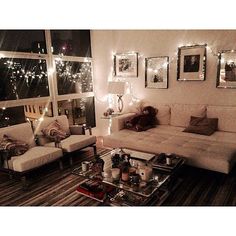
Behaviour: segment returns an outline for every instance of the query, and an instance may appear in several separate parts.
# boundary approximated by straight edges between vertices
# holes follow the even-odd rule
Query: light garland
[[[189,43],[185,45],[179,45],[177,51],[174,52],[172,57],[169,57],[169,62],[164,64],[157,68],[156,67],[150,68],[153,70],[160,70],[164,69],[169,65],[178,60],[178,53],[180,48],[184,47],[203,46],[205,45],[206,47],[207,53],[209,53],[218,58],[220,50],[217,54],[209,45],[202,43],[203,44]],[[131,95],[131,101],[129,104],[130,106],[141,101],[141,98],[139,98],[133,94],[132,84],[129,81],[129,86],[128,90],[130,91],[127,93]],[[138,54],[138,58],[140,59],[143,58],[143,68],[145,68],[145,60],[144,55],[140,54]],[[112,59],[113,61],[116,54],[115,52],[112,52]],[[127,54],[132,54],[136,52],[132,51],[130,52],[124,53],[124,55]],[[114,76],[113,77],[111,81],[115,81]],[[113,76],[114,75],[114,69],[113,67]],[[234,51],[233,49],[232,51]],[[121,53],[120,55],[122,55]],[[108,102],[109,104],[109,101]]]
[[[82,92],[91,92],[93,89],[92,79],[92,75],[91,70],[92,72],[91,63],[87,62],[81,64],[81,69],[80,67],[79,72],[74,72],[72,66],[72,62],[69,61],[55,60],[56,65],[56,69],[58,77],[59,78],[64,81],[62,82],[65,83],[81,83],[82,88],[79,89],[81,93]]]

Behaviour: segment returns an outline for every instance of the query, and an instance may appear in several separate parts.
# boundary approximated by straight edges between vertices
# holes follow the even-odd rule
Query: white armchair
[[[39,145],[41,145],[49,147],[55,147],[55,142],[53,142],[45,137],[42,132],[42,129],[46,128],[50,123],[56,120],[57,120],[61,127],[66,133],[70,134],[70,136],[60,141],[60,146],[64,153],[64,154],[71,153],[75,151],[83,149],[87,147],[92,147],[94,151],[94,154],[96,154],[96,136],[93,136],[90,128],[83,125],[74,125],[70,126],[67,117],[64,115],[60,116],[52,117],[47,117],[42,121],[38,121],[34,123],[34,132],[38,140]],[[72,166],[72,155],[68,155],[70,159],[70,163]],[[86,134],[86,130],[89,130],[89,135]]]
[[[47,147],[37,146],[35,142],[34,135],[30,123],[24,123],[20,124],[3,128],[0,129],[0,139],[2,139],[4,135],[8,135],[12,138],[21,141],[25,142],[29,147],[28,151],[23,154],[18,156],[14,156],[8,155],[3,158],[0,169],[5,172],[9,173],[11,177],[12,176],[20,176],[23,182],[24,188],[26,184],[26,177],[27,173],[48,163],[55,161],[59,161],[61,169],[62,168],[61,157],[64,155],[61,149],[54,147]]]

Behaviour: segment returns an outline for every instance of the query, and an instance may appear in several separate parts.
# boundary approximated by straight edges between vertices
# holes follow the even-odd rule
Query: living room
[[[175,27],[173,22],[163,21],[168,16],[160,12],[154,18],[149,14],[143,14],[143,3],[134,12],[120,6],[105,11],[103,16],[93,9],[92,14],[101,20],[98,25],[85,21],[87,12],[82,12],[77,17],[79,5],[72,8],[67,20],[59,19],[57,15],[43,19],[41,23],[29,22],[27,16],[22,16],[23,22],[16,23],[13,17],[8,24],[1,23],[0,38],[0,152],[1,161],[0,184],[0,204],[4,219],[11,217],[19,230],[26,219],[31,225],[25,234],[40,233],[65,234],[78,232],[104,234],[104,230],[101,225],[118,235],[120,231],[114,231],[115,224],[129,224],[121,228],[128,233],[140,235],[158,232],[169,234],[201,234],[203,229],[217,235],[225,230],[223,219],[232,222],[232,214],[236,201],[235,175],[236,145],[236,132],[235,121],[236,117],[235,96],[236,81],[235,64],[235,42],[236,30],[228,13],[224,25],[221,18],[216,28],[205,14],[202,20],[192,19],[192,13],[185,10],[181,13],[173,9],[169,12],[174,17],[182,22]],[[52,5],[52,9],[58,9],[55,13],[60,13],[59,6]],[[52,227],[52,217],[59,226]],[[29,8],[28,16],[36,17]],[[5,228],[13,228],[8,221]],[[154,14],[155,10],[148,7],[148,11]],[[188,18],[188,24],[180,24]],[[45,226],[40,229],[39,220]],[[231,233],[231,227],[227,227],[227,232]],[[98,3],[91,3],[98,9]],[[186,15],[183,20],[180,14]],[[89,3],[85,3],[85,9]],[[123,19],[121,24],[119,17]]]

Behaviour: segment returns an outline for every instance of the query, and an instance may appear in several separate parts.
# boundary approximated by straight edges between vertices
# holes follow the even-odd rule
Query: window
[[[21,106],[17,107],[13,107],[1,109],[0,107],[0,128],[12,125],[14,125],[26,122],[26,119],[24,113],[24,106]]]
[[[9,51],[24,52],[43,53],[47,53],[46,48],[46,44],[44,31],[42,30],[0,30],[0,50],[3,51]]]
[[[87,57],[91,57],[91,53],[90,32],[89,30],[52,30],[51,33],[53,52],[53,54],[58,55],[62,54],[63,55],[70,56]]]
[[[86,123],[94,127],[95,123],[94,101],[92,73],[92,64],[90,34],[90,30],[15,30],[0,30],[0,107],[5,115],[0,119],[4,122],[4,126],[13,124],[15,122],[32,121],[47,116],[51,116],[61,114],[66,114],[73,124],[81,124]],[[65,103],[70,98],[70,107],[64,107]],[[16,121],[9,121],[12,119],[16,119]],[[17,120],[15,114],[19,116]],[[5,109],[6,103],[8,107]]]
[[[76,99],[63,101],[59,101],[58,104],[58,111],[59,115],[67,115],[70,124],[86,124],[92,127],[96,127],[95,120],[94,100],[94,98],[92,97],[88,97],[86,98]]]
[[[58,93],[59,95],[73,93],[79,93],[92,92],[93,90],[92,78],[91,67],[91,63],[85,62],[74,62],[68,61],[56,60],[56,69],[57,75]]]
[[[12,100],[38,97],[49,96],[49,91],[47,73],[46,61],[41,59],[40,60],[36,59],[29,59],[7,58],[0,58],[0,75],[1,81],[0,96],[0,100]]]
[[[24,111],[24,115],[27,121],[28,120],[33,121],[33,120],[40,119],[42,117],[49,117],[53,116],[53,112],[52,103],[32,103],[29,107],[30,109]]]

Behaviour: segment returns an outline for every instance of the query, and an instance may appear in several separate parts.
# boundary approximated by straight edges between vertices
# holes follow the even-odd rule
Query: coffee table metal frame
[[[162,170],[154,169],[153,170],[153,178],[149,181],[145,187],[141,187],[137,185],[130,184],[129,182],[125,182],[121,180],[117,181],[112,179],[113,178],[105,178],[99,173],[95,173],[90,169],[87,171],[82,171],[81,165],[80,167],[76,168],[72,171],[72,174],[82,177],[86,180],[87,179],[97,181],[105,185],[109,185],[114,187],[117,189],[124,191],[129,192],[133,194],[138,195],[145,198],[146,202],[153,197],[164,184],[173,179],[172,177],[173,177],[171,172],[163,172]],[[111,167],[111,163],[106,163],[106,159],[109,160],[111,159],[111,152],[108,153],[101,156],[105,162],[105,166],[104,171],[109,170]],[[178,170],[184,163],[184,159],[178,167]],[[96,199],[88,195],[85,196],[92,198],[96,200]],[[146,162],[146,161],[140,159],[141,163],[142,161]],[[138,159],[136,158],[132,158],[136,160]],[[101,203],[101,200],[97,200],[100,201]]]

